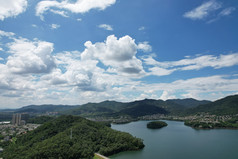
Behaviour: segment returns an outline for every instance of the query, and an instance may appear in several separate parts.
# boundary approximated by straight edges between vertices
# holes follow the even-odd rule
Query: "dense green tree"
[[[167,126],[167,123],[166,123],[162,121],[153,121],[148,123],[147,124],[147,128],[153,129],[157,129]]]
[[[137,138],[132,137],[130,134],[116,131],[100,123],[93,122],[80,117],[72,116],[63,116],[47,122],[33,131],[26,134],[18,137],[15,144],[11,144],[6,148],[2,154],[2,158],[15,159],[15,158],[22,159],[20,158],[29,159],[33,158],[37,159],[46,158],[50,158],[75,159],[84,159],[93,158],[95,152],[98,152],[104,155],[111,155],[122,151],[133,150],[138,150],[144,147],[142,140]],[[72,131],[72,137],[71,134],[71,129]]]

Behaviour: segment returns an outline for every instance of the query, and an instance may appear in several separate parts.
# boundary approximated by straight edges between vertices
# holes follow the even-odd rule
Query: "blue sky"
[[[89,102],[100,102],[106,100],[115,100],[124,102],[149,98],[157,99],[188,98],[215,100],[230,95],[238,93],[238,1],[228,0],[108,0],[0,0],[0,108],[13,108],[31,104],[83,104]]]

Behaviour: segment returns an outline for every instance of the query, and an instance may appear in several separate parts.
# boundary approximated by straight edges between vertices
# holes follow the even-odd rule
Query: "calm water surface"
[[[128,132],[133,135],[144,140],[145,147],[142,151],[129,152],[125,152],[109,157],[115,159],[238,159],[238,130],[219,129],[209,130],[196,130],[184,125],[184,122],[170,121],[164,121],[169,125],[161,129],[153,130],[146,128],[146,124],[150,121],[138,121],[127,124],[113,125],[112,124],[112,128],[121,131]]]

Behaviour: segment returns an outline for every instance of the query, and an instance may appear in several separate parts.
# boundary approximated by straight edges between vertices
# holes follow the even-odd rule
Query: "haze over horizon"
[[[238,94],[238,9],[238,1],[214,0],[146,0],[94,0],[0,0],[0,108],[15,108],[33,104],[37,105],[44,104],[60,104],[73,105],[110,100],[125,102],[148,98],[155,99],[194,98],[200,100],[216,100],[229,95]]]

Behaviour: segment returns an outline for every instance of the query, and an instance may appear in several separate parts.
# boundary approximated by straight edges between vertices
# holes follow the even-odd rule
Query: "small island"
[[[162,121],[154,121],[147,123],[147,128],[152,129],[159,129],[163,127],[167,126],[167,123],[166,123]]]

